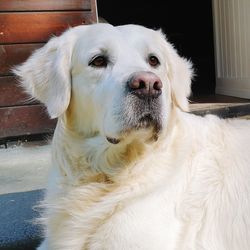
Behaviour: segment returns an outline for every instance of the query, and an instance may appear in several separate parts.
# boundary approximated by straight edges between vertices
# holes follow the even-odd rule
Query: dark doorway
[[[129,24],[127,23],[140,24],[147,27],[156,29],[161,28],[167,35],[169,41],[173,43],[179,52],[179,54],[188,58],[193,62],[196,75],[193,81],[192,90],[194,96],[207,95],[215,94],[215,74],[214,57],[213,34],[212,5],[211,0],[205,0],[201,1],[197,0],[183,1],[179,0],[173,1],[163,1],[157,0],[153,1],[133,0],[120,1],[114,0],[97,0],[99,16],[103,17],[110,23],[114,25]]]

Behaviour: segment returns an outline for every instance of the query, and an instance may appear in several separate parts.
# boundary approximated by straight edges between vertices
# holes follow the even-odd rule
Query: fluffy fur
[[[35,52],[27,62],[17,68],[14,72],[22,79],[22,85],[28,93],[45,104],[51,117],[59,118],[52,144],[52,167],[45,203],[46,211],[44,215],[46,238],[38,250],[137,250],[188,250],[250,250],[250,127],[249,121],[241,120],[223,120],[213,116],[200,117],[187,113],[192,73],[192,67],[190,62],[180,57],[161,32],[134,25],[129,25],[114,27],[108,24],[97,24],[88,26],[80,26],[69,30],[59,37],[53,38],[42,48]],[[150,120],[145,120],[138,128],[134,125],[152,114],[151,100],[145,102],[131,95],[126,89],[127,83],[136,72],[151,72],[161,80],[163,86],[161,95],[154,104],[159,110],[157,118],[161,128],[156,130]],[[92,63],[99,56],[106,58],[108,64],[99,66]],[[155,66],[149,65],[149,55],[155,55],[159,60],[159,65]]]

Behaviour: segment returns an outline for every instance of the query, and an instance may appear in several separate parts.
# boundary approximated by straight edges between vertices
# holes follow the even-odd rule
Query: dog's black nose
[[[154,74],[155,73],[149,72],[137,72],[132,76],[128,82],[128,87],[130,92],[140,98],[148,98],[146,97],[156,98],[160,96],[162,92],[162,83],[159,77]]]

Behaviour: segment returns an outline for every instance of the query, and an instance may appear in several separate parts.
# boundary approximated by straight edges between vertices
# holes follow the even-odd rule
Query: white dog
[[[29,94],[45,104],[51,117],[57,117],[58,121],[52,145],[52,157],[53,167],[45,201],[46,211],[44,218],[46,229],[46,238],[39,249],[62,250],[233,250],[250,250],[250,122],[243,120],[223,120],[211,115],[200,117],[187,113],[192,73],[192,67],[190,62],[180,57],[161,32],[134,25],[128,25],[115,27],[106,23],[72,28],[59,37],[51,39],[45,46],[34,53],[29,60],[15,70],[16,74],[20,76],[24,87]]]

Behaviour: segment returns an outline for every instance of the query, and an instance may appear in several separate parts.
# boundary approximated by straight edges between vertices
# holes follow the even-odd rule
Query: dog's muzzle
[[[150,129],[153,133],[153,138],[158,138],[158,134],[162,128],[162,97],[161,99],[163,85],[161,79],[155,74],[151,72],[137,72],[130,76],[126,84],[124,96],[124,101],[123,99],[121,109],[117,115],[115,116],[120,118],[119,119],[122,125],[122,132],[126,134],[133,130],[133,131],[143,129]],[[115,138],[107,137],[107,141],[112,144],[117,144],[121,141],[119,138]]]
[[[127,117],[124,117],[125,121],[127,121],[127,127],[136,129],[153,127],[157,131],[161,130],[162,124],[161,120],[162,102],[162,97],[161,99],[163,85],[161,79],[155,74],[151,72],[136,72],[131,76],[127,82],[127,94],[125,106]]]

